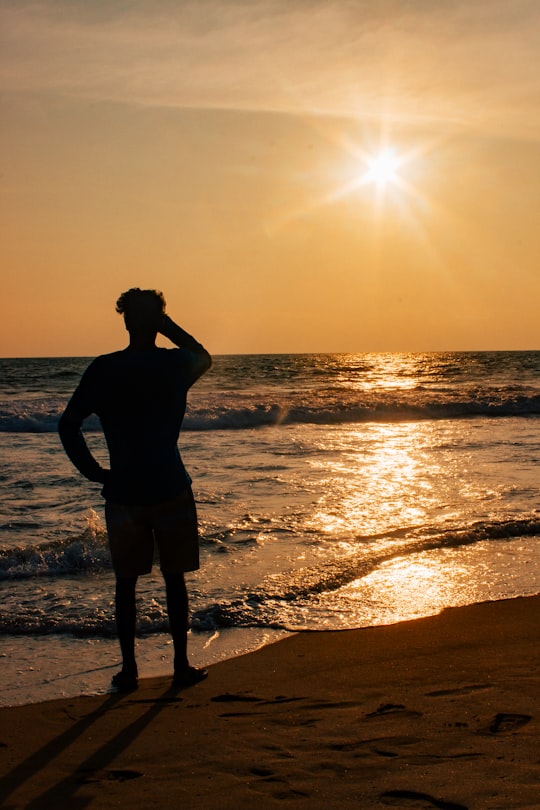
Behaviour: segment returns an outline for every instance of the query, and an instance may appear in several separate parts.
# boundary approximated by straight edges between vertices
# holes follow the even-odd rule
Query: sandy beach
[[[167,807],[204,808],[274,807],[437,808],[444,810],[503,810],[540,807],[540,753],[538,743],[540,709],[539,636],[540,596],[448,609],[438,616],[382,627],[340,632],[301,633],[253,653],[213,665],[207,681],[180,693],[164,678],[144,680],[136,693],[77,698],[2,709],[0,797],[5,808]]]

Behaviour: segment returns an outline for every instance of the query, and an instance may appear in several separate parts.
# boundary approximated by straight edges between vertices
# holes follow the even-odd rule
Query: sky
[[[126,336],[114,303],[121,292],[133,286],[163,290],[169,314],[214,353],[248,353],[540,349],[540,103],[540,4],[535,0],[112,0],[0,1],[0,203],[1,209],[0,356],[93,356],[125,346]],[[391,162],[381,174],[381,153]]]

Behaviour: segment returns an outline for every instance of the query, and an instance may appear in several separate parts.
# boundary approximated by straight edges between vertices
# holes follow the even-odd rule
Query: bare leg
[[[192,686],[207,677],[208,673],[206,669],[197,669],[189,665],[187,654],[188,612],[188,596],[183,573],[171,574],[163,572],[166,587],[167,601],[170,629],[174,646],[174,673],[173,682],[175,686],[182,688]]]
[[[123,664],[121,672],[113,678],[113,684],[119,688],[134,688],[138,674],[135,656],[136,608],[136,589],[137,577],[117,577],[116,584],[116,618],[117,632],[121,650]]]
[[[188,595],[183,573],[171,574],[163,572],[166,588],[167,606],[170,629],[174,647],[174,673],[188,669],[187,646],[188,618]]]

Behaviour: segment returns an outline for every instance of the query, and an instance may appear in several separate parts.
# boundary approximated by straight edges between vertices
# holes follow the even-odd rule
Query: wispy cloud
[[[0,2],[1,53],[0,80],[3,92],[67,94],[85,99],[105,100],[144,105],[261,110],[393,119],[414,122],[426,121],[493,128],[519,135],[540,134],[540,111],[536,102],[540,92],[540,7],[535,0],[479,0],[471,2],[405,2],[285,0],[193,0],[186,2],[62,3],[53,1],[36,3]]]

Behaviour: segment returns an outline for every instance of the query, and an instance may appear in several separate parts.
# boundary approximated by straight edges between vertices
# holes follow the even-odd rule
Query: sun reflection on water
[[[408,423],[389,425],[370,424],[335,433],[333,446],[320,458],[313,461],[313,466],[325,471],[325,492],[311,518],[311,528],[325,534],[348,535],[355,543],[364,536],[372,538],[394,529],[421,525],[427,517],[432,521],[434,508],[444,516],[444,493],[439,486],[435,489],[435,481],[442,474],[432,452],[431,425],[421,423]]]
[[[475,422],[460,425],[442,420],[437,422],[375,423],[321,428],[317,451],[309,460],[318,497],[306,524],[313,541],[310,547],[322,566],[313,568],[316,581],[324,583],[317,596],[318,621],[324,626],[360,626],[394,622],[433,614],[450,605],[467,604],[489,598],[504,598],[513,591],[509,580],[531,579],[525,563],[520,570],[512,553],[500,560],[491,541],[482,542],[479,525],[492,519],[489,504],[493,504],[494,520],[499,520],[499,502],[505,491],[497,459],[491,453],[480,455],[482,425]]]
[[[352,604],[357,603],[360,610],[364,613],[367,605],[382,601],[380,595],[384,595],[385,608],[392,621],[400,621],[430,614],[441,610],[449,604],[464,604],[473,600],[467,592],[466,582],[470,571],[468,567],[460,564],[457,559],[447,559],[444,565],[441,559],[431,554],[421,555],[412,560],[407,557],[391,560],[381,564],[377,569],[363,578],[350,583],[342,589],[341,597]]]

